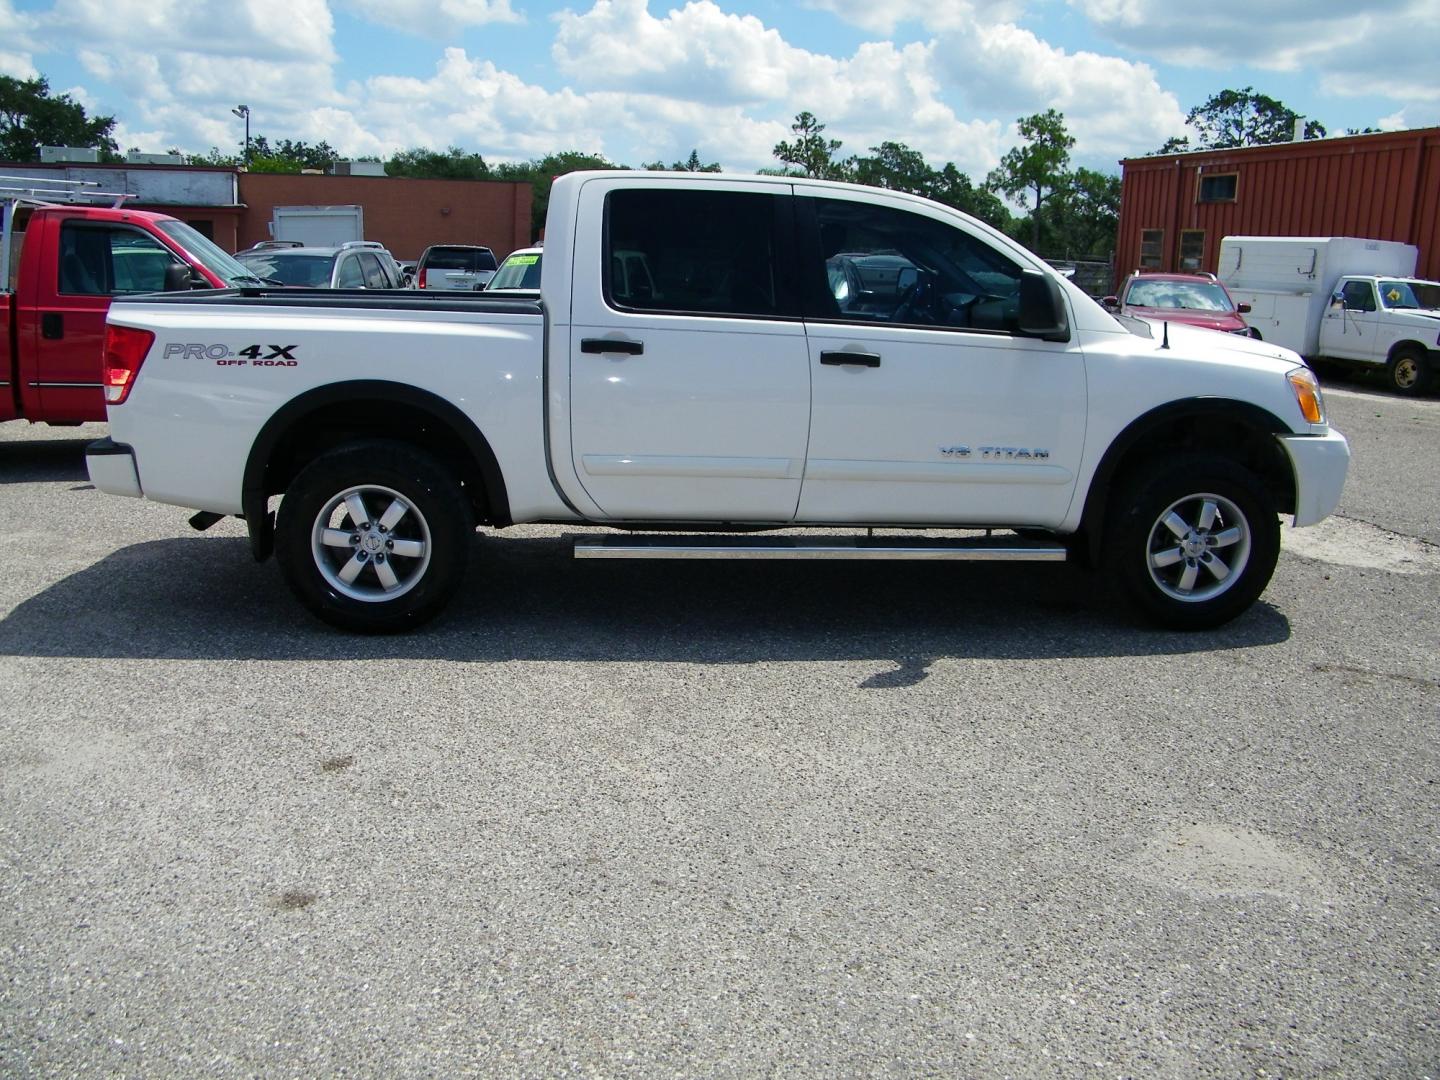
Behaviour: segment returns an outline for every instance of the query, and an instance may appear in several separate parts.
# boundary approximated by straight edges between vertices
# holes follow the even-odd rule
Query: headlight
[[[1312,424],[1321,424],[1325,422],[1323,399],[1317,378],[1307,366],[1290,370],[1286,375],[1295,395],[1300,410],[1307,421]]]

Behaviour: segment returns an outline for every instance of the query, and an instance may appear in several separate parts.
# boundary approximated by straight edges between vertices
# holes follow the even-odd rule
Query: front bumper
[[[1289,458],[1295,479],[1296,501],[1293,525],[1297,527],[1315,524],[1333,512],[1341,496],[1350,458],[1348,442],[1341,433],[1332,429],[1325,435],[1286,435],[1278,437]]]
[[[87,470],[91,481],[97,489],[108,494],[136,497],[143,497],[133,449],[125,444],[115,443],[109,436],[87,444],[85,454]]]

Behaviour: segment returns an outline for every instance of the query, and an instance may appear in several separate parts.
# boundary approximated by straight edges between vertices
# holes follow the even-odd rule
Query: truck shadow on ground
[[[88,438],[43,440],[0,441],[0,485],[39,482],[77,481],[89,483],[84,454],[85,446],[93,440]]]
[[[805,660],[889,659],[898,668],[868,680],[876,690],[919,682],[932,659],[943,657],[1014,659],[1162,655],[1256,647],[1288,639],[1287,618],[1264,603],[1222,629],[1191,635],[1135,627],[1086,574],[1065,565],[811,562],[575,562],[565,538],[506,538],[503,533],[478,538],[464,588],[438,620],[410,634],[369,638],[336,631],[315,620],[292,598],[275,563],[254,564],[244,539],[197,536],[144,542],[120,550],[20,603],[0,624],[0,654],[47,657],[297,660],[440,659],[462,662],[525,660],[681,662],[727,664]]]

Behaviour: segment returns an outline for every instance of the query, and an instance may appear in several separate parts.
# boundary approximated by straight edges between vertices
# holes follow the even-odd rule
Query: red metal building
[[[1418,275],[1440,279],[1440,127],[1122,160],[1122,198],[1116,260],[1117,279],[1137,269],[1164,271],[1216,271],[1221,238],[1232,235],[1343,236],[1406,242],[1419,247]]]

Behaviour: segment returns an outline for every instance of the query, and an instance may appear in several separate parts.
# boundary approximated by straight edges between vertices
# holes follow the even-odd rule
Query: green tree
[[[1238,90],[1226,89],[1213,94],[1205,103],[1189,110],[1185,121],[1198,134],[1193,146],[1189,136],[1172,137],[1155,153],[1160,154],[1178,153],[1196,150],[1223,149],[1288,142],[1293,139],[1295,123],[1300,115],[1279,101],[1247,86]],[[1304,126],[1305,139],[1322,138],[1328,133],[1319,121],[1307,120]]]
[[[1115,249],[1119,219],[1121,180],[1119,176],[1081,167],[1072,174],[1067,185],[1057,192],[1043,225],[1046,233],[1043,250],[1055,257],[1082,258],[1090,256],[1107,258]]]
[[[415,148],[399,152],[384,164],[387,175],[431,179],[478,180],[491,179],[491,169],[480,154],[467,152],[456,146],[451,146],[444,153],[423,148]]]
[[[987,185],[991,190],[1004,192],[1022,207],[1030,210],[1032,249],[1040,246],[1041,212],[1046,201],[1067,184],[1070,153],[1075,141],[1065,128],[1063,114],[1052,108],[1044,112],[1021,118],[1018,122],[1023,144],[1012,148],[1003,157],[999,167],[989,174]]]
[[[1012,216],[1005,204],[999,197],[983,185],[976,186],[967,174],[960,172],[953,163],[947,163],[936,175],[931,198],[969,214],[998,229],[1005,230],[1010,226]]]
[[[251,138],[249,171],[259,173],[298,173],[304,170],[326,171],[340,159],[339,153],[325,141],[313,145],[288,139],[279,139],[272,145],[266,136],[260,135]]]
[[[564,151],[526,162],[498,164],[493,168],[491,178],[499,181],[528,182],[532,184],[532,235],[538,235],[544,225],[551,185],[557,177],[570,172],[601,169],[622,169],[627,167],[613,163],[603,156],[576,151]]]
[[[937,170],[928,165],[921,154],[902,143],[887,141],[871,149],[871,156],[857,159],[852,171],[856,182],[922,196],[955,208],[1003,229],[1011,216],[1002,200],[984,188],[977,186],[951,162]]]
[[[797,114],[791,131],[797,136],[793,142],[782,141],[776,144],[772,152],[787,167],[785,171],[813,178],[828,179],[851,179],[854,166],[854,158],[837,160],[836,155],[842,144],[840,140],[826,139],[822,136],[826,126],[807,110]]]
[[[640,168],[651,171],[663,171],[709,173],[720,173],[722,169],[719,163],[704,163],[698,153],[698,149],[693,149],[687,160],[675,162],[668,166],[661,160],[642,164]]]
[[[48,81],[43,75],[26,81],[0,75],[0,159],[20,162],[38,161],[40,147],[44,145],[98,148],[107,158],[116,155],[119,149],[112,135],[115,122],[114,116],[89,117],[82,106],[67,94],[51,95]]]
[[[853,167],[853,179],[858,183],[933,198],[937,182],[937,173],[925,161],[921,154],[902,143],[886,141],[879,146],[870,148],[872,156],[855,160]]]

